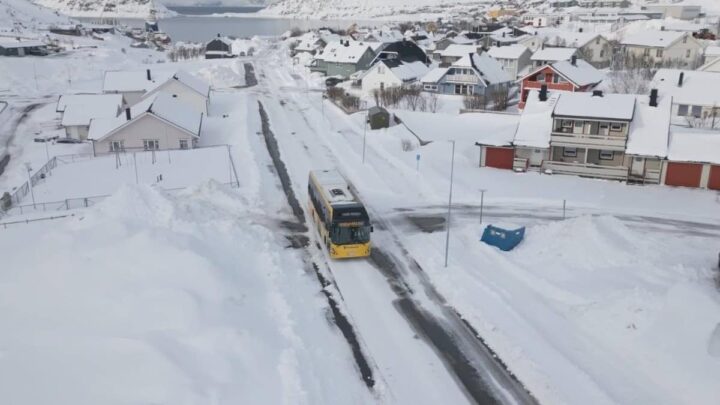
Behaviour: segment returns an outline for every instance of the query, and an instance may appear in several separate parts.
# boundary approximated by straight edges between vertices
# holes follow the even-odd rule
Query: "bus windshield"
[[[342,224],[335,224],[332,229],[331,236],[332,243],[339,245],[348,244],[363,244],[369,242],[370,238],[370,226],[365,225],[355,226],[342,226]]]

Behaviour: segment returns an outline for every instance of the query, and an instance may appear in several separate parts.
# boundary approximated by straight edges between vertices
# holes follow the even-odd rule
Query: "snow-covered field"
[[[226,148],[158,154],[156,164],[143,160],[142,180],[138,186],[128,155],[118,169],[113,156],[62,165],[37,188],[44,199],[65,199],[95,189],[115,195],[73,217],[0,228],[0,324],[0,391],[9,403],[145,403],[426,404],[470,402],[470,398],[447,359],[400,311],[399,289],[429,313],[452,325],[444,310],[454,307],[540,403],[716,404],[720,392],[720,296],[712,281],[720,237],[720,199],[715,192],[505,171],[477,167],[478,151],[471,134],[456,137],[437,122],[453,115],[426,113],[413,119],[433,142],[423,146],[402,126],[367,132],[365,160],[363,164],[363,114],[346,115],[312,90],[320,80],[292,64],[284,45],[256,39],[259,50],[253,60],[259,85],[239,90],[245,60],[157,63],[162,54],[125,48],[126,40],[110,36],[95,48],[85,48],[54,58],[1,60],[0,67],[8,72],[11,109],[42,102],[20,125],[8,172],[0,178],[0,190],[11,189],[25,176],[23,161],[44,162],[46,144],[31,142],[34,135],[58,132],[53,103],[58,95],[70,91],[98,91],[103,70],[151,66],[171,70],[181,67],[210,79],[217,88],[201,144],[230,144],[239,177],[239,189],[219,184],[230,177]],[[262,104],[298,200],[306,201],[307,170],[338,167],[357,188],[376,225],[375,249],[402,262],[414,262],[416,269],[399,268],[394,280],[373,261],[329,262],[315,244],[313,230],[299,231],[283,193],[263,138],[258,102]],[[371,390],[363,383],[351,349],[334,323],[322,289],[333,294],[354,329],[377,382]],[[486,190],[483,225],[528,226],[526,240],[511,254],[480,244],[480,190]],[[449,266],[444,268],[445,219],[451,147],[449,140],[456,140],[454,205]],[[162,171],[164,181],[190,188],[170,195],[152,185]],[[295,231],[311,239],[308,248],[293,249],[288,238]],[[333,282],[321,287],[311,266],[318,263]],[[512,394],[498,381],[491,391],[507,400]],[[54,155],[69,145],[48,145]],[[567,220],[561,220],[563,200],[567,200]],[[34,70],[58,74],[35,77]],[[446,112],[456,109],[449,99]]]

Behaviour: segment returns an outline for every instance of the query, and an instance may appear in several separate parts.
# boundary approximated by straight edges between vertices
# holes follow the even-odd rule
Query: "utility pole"
[[[485,189],[481,189],[481,197],[480,216],[480,224],[484,223],[483,222],[483,217],[484,199],[484,194],[486,190]]]
[[[365,109],[366,114],[365,115],[363,124],[364,128],[363,139],[362,163],[364,164],[365,162],[366,148],[366,143],[367,125],[369,117],[369,111],[367,108],[367,102],[363,101],[363,105]]]
[[[453,188],[454,166],[455,146],[455,142],[456,141],[452,140],[452,153],[451,162],[450,183],[448,204],[448,208],[446,224],[446,233],[445,256],[445,266],[447,269],[448,260],[449,244],[451,221],[451,216],[452,196]]]

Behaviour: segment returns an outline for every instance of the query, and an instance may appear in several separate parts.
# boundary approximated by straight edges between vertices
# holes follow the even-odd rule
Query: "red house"
[[[521,99],[519,103],[519,108],[523,110],[529,92],[534,89],[539,90],[545,85],[548,91],[556,90],[560,91],[581,92],[586,92],[592,89],[603,80],[603,74],[592,66],[583,60],[578,60],[574,55],[570,61],[561,61],[540,67],[532,71],[521,79]]]

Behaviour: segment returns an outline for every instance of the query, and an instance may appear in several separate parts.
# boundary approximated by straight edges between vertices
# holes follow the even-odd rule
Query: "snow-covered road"
[[[533,399],[516,379],[510,375],[474,333],[446,303],[423,274],[423,270],[412,260],[389,228],[390,224],[377,215],[372,220],[379,225],[373,238],[376,249],[371,260],[328,263],[322,250],[311,244],[310,248],[313,262],[321,264],[321,271],[333,281],[345,310],[358,331],[362,343],[376,370],[376,390],[382,401],[390,403],[458,403],[470,401],[480,403],[534,403]],[[334,130],[322,115],[327,111],[320,103],[321,95],[308,89],[308,85],[302,77],[288,69],[282,51],[272,49],[259,57],[256,65],[260,84],[254,90],[268,115],[295,192],[302,199],[306,198],[305,186],[309,169],[336,167],[343,171],[357,184],[355,177],[362,177],[366,169],[357,162],[357,141],[363,134],[348,120],[347,126]],[[381,172],[370,169],[367,174],[374,179],[381,179]],[[418,384],[419,380],[433,383]]]

